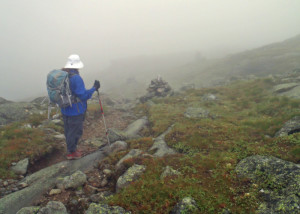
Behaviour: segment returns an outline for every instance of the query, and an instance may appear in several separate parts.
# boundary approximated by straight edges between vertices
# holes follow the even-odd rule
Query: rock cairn
[[[143,103],[153,98],[154,97],[165,97],[169,95],[172,95],[173,92],[172,89],[167,82],[162,79],[161,77],[157,77],[156,79],[151,80],[151,83],[147,89],[148,93],[144,96],[140,98],[140,101]]]

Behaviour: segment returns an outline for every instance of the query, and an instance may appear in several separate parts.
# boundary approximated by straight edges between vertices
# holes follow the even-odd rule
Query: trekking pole
[[[99,91],[97,90],[99,102],[101,110],[101,112],[105,128],[107,140],[108,142],[109,147],[110,145],[110,143],[108,135],[108,130],[106,125],[105,116],[104,118],[104,113],[100,97]]]

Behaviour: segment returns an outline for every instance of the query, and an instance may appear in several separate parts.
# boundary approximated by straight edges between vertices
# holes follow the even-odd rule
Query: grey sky
[[[103,70],[112,59],[147,54],[159,54],[190,51],[200,52],[209,57],[221,56],[224,54],[236,52],[287,39],[300,33],[299,21],[300,17],[300,0],[294,0],[171,0],[25,0],[0,0],[0,72],[1,76],[0,87],[0,97],[14,100],[45,92],[45,83],[46,75],[51,69],[63,67],[69,54],[76,53],[80,55],[85,65],[82,74],[86,71]],[[93,83],[86,83],[88,88]]]

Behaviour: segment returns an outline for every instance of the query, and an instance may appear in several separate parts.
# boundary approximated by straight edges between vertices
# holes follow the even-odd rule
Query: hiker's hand
[[[94,84],[93,88],[94,87],[97,92],[100,87],[100,82],[97,80],[95,80]]]

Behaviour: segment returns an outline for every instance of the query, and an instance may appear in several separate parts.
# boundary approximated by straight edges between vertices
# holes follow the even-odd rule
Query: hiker
[[[83,133],[83,124],[85,116],[85,113],[87,109],[87,100],[91,98],[93,93],[100,88],[100,82],[96,79],[92,88],[88,90],[86,90],[83,80],[79,74],[78,68],[79,70],[84,66],[78,55],[70,55],[68,59],[66,64],[62,70],[68,72],[70,84],[70,88],[72,93],[72,106],[64,107],[66,108],[61,108],[61,112],[63,116],[64,126],[64,131],[66,139],[67,147],[67,159],[78,159],[82,156],[81,152],[77,150],[77,145],[79,140]]]

